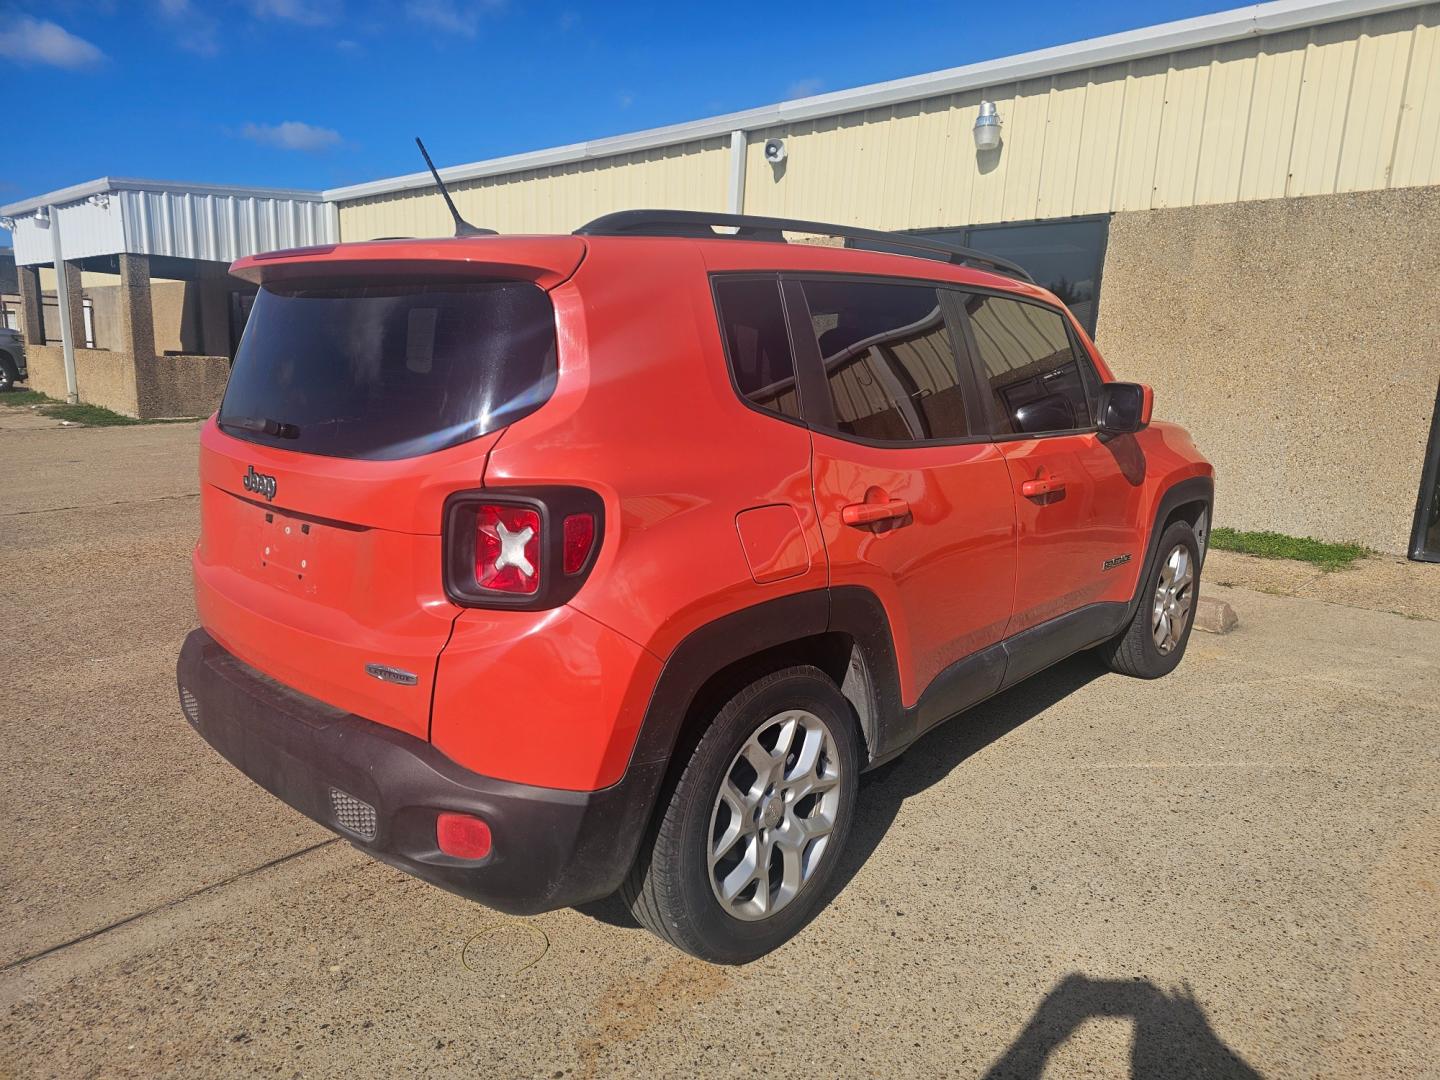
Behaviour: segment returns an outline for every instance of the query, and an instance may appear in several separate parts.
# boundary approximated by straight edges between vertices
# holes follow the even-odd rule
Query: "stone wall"
[[[141,359],[135,366],[138,403],[137,415],[143,418],[207,416],[217,409],[229,377],[230,363],[228,357],[196,355],[168,355]]]
[[[1153,384],[1157,417],[1182,422],[1217,468],[1217,523],[1245,529],[1266,529],[1336,541],[1357,540],[1388,553],[1407,550],[1440,366],[1440,187],[1116,214],[1112,220],[1100,299],[1097,343],[1119,377]]]
[[[222,356],[161,356],[136,359],[125,353],[80,349],[76,351],[77,386],[81,402],[100,406],[125,415],[147,419],[175,417],[207,416],[217,409],[229,375],[229,359]],[[62,350],[59,346],[27,347],[28,387],[64,402],[67,393]]]

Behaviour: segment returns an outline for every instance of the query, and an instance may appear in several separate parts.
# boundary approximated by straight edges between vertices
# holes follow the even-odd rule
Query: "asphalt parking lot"
[[[187,558],[196,533],[195,425],[67,429],[0,419],[0,599],[7,653],[0,782],[4,901],[0,919],[0,1074],[19,1076],[911,1076],[1440,1076],[1440,622],[1228,588],[1243,625],[1225,638],[1196,634],[1180,671],[1154,684],[1102,673],[1084,658],[1065,663],[933,734],[865,783],[847,885],[827,912],[784,949],[744,969],[711,967],[666,949],[611,903],[524,920],[497,915],[372,862],[252,786],[190,732],[175,703],[173,659],[193,620]]]

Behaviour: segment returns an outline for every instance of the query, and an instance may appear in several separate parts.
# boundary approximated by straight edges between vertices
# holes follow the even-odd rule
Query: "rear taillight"
[[[574,487],[546,487],[459,493],[447,502],[445,525],[445,587],[452,600],[468,606],[544,609],[566,602],[575,594],[592,567],[602,539],[603,504],[596,492]]]
[[[476,512],[476,541],[475,574],[477,585],[484,589],[513,594],[533,594],[538,591],[541,568],[541,516],[535,509],[508,505],[480,504]]]

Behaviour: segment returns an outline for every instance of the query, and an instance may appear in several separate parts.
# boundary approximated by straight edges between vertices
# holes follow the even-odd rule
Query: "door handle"
[[[864,502],[845,505],[841,512],[842,521],[848,525],[864,525],[886,520],[906,517],[910,512],[910,505],[903,499],[889,499],[882,502]]]
[[[1064,480],[1054,477],[1022,481],[1021,489],[1022,497],[1033,498],[1053,494],[1062,493],[1067,489]]]

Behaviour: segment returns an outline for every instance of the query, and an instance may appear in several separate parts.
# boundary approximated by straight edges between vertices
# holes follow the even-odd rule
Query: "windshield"
[[[537,409],[552,393],[556,376],[556,339],[553,307],[544,291],[528,282],[321,283],[308,281],[264,286],[257,297],[238,351],[217,422],[231,436],[290,450],[333,457],[392,459],[430,453],[498,429]]]

